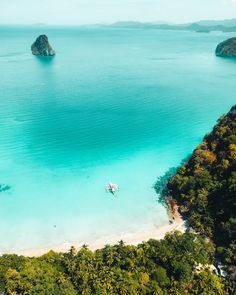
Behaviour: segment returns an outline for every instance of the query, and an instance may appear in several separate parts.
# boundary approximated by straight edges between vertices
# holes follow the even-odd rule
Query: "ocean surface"
[[[217,43],[234,35],[219,33],[202,34],[198,33],[141,29],[33,27],[0,27],[0,183],[10,185],[12,190],[0,193],[0,252],[3,253],[81,243],[92,244],[95,240],[108,241],[113,237],[119,239],[131,234],[138,234],[168,224],[167,212],[157,201],[153,186],[158,176],[163,175],[169,168],[177,165],[190,154],[206,133],[210,131],[218,118],[236,103],[235,83],[236,79],[236,60],[216,58],[214,52]],[[38,58],[31,55],[30,46],[38,35],[46,33],[57,54],[55,58]],[[116,197],[106,192],[105,186],[111,180],[121,187]]]

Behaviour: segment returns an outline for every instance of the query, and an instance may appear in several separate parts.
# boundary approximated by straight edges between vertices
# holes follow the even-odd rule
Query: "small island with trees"
[[[56,52],[55,51],[50,44],[46,35],[40,35],[32,45],[31,48],[32,54],[38,56],[55,56]]]
[[[236,37],[228,39],[227,40],[220,43],[217,47],[215,52],[216,54],[216,56],[223,57],[236,57]]]

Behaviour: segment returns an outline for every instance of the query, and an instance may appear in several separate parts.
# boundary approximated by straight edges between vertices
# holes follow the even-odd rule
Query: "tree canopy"
[[[195,290],[202,290],[207,286],[208,294],[223,294],[224,285],[222,280],[210,271],[208,266],[214,261],[214,247],[205,240],[199,236],[189,233],[182,234],[178,232],[168,234],[162,241],[151,240],[136,246],[125,245],[122,241],[113,247],[108,245],[101,249],[94,252],[90,250],[85,246],[81,248],[78,253],[74,247],[67,253],[54,253],[52,251],[41,257],[35,258],[31,258],[14,255],[3,255],[0,259],[0,272],[1,282],[0,291],[4,291],[8,294],[59,294],[63,295],[86,294],[174,294],[198,294]],[[200,272],[195,271],[198,264],[205,266]],[[218,293],[213,293],[217,290]]]
[[[233,106],[229,113],[221,117],[211,133],[206,135],[202,143],[196,148],[191,157],[186,163],[179,168],[175,176],[170,179],[167,185],[167,196],[175,199],[180,206],[181,211],[187,213],[188,220],[191,226],[198,232],[213,239],[217,247],[217,255],[224,261],[222,262],[230,267],[228,269],[234,277],[236,270],[236,106]]]

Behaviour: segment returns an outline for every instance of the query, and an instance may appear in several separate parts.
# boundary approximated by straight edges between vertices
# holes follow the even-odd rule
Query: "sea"
[[[137,236],[169,224],[166,208],[160,203],[153,187],[158,177],[163,175],[169,168],[178,166],[202,140],[205,134],[211,131],[218,118],[229,110],[236,101],[235,85],[236,77],[236,60],[216,57],[214,53],[217,44],[235,34],[218,32],[204,33],[137,28],[88,27],[0,26],[0,184],[11,188],[0,193],[0,253],[17,253],[33,249],[52,248],[59,245],[86,244],[90,246],[96,241],[108,242],[115,239],[120,240],[132,234]],[[31,45],[40,34],[46,34],[57,55],[53,58],[39,58],[31,54]],[[104,188],[110,181],[119,185],[119,192],[113,195]]]

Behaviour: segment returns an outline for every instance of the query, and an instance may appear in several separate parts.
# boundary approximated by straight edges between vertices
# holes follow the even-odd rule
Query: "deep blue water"
[[[58,245],[66,241],[73,243],[91,241],[138,231],[143,231],[168,223],[165,210],[157,202],[152,186],[156,178],[187,156],[201,140],[205,133],[210,131],[219,116],[228,111],[235,102],[236,61],[214,57],[214,51],[217,43],[233,35],[220,33],[202,34],[191,32],[185,32],[133,29],[88,28],[0,27],[0,133],[0,181],[13,186],[10,192],[0,194],[0,251],[4,252]],[[30,47],[36,37],[42,33],[47,34],[57,54],[54,59],[31,56]],[[121,190],[116,199],[105,192],[104,185],[110,180],[119,183]]]

